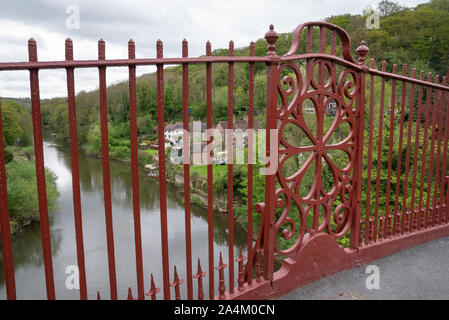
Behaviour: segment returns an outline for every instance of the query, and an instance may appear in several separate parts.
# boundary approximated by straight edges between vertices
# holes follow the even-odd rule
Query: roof
[[[183,129],[183,123],[181,122],[177,122],[173,124],[169,124],[165,126],[165,130],[168,131],[173,131],[181,129]]]

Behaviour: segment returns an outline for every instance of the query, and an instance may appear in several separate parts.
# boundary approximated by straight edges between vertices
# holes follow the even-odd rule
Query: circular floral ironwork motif
[[[279,76],[278,91],[281,105],[278,111],[279,145],[279,166],[277,177],[280,187],[276,193],[278,200],[275,206],[283,210],[275,225],[276,232],[281,232],[283,239],[295,241],[288,249],[281,249],[276,245],[275,250],[282,254],[289,254],[301,244],[306,233],[326,232],[339,239],[349,231],[352,213],[349,197],[352,187],[352,176],[355,144],[354,137],[356,99],[359,89],[357,72],[346,68],[337,76],[336,65],[324,59],[308,60],[304,71],[293,62],[281,64],[277,70],[279,75],[287,74],[282,80]],[[291,162],[299,164],[299,168],[291,174],[286,168]],[[292,131],[301,135],[300,143],[295,144],[292,140]],[[292,211],[299,212],[299,227],[290,215]],[[306,175],[313,178],[304,192]],[[333,154],[339,155],[338,163],[334,163],[336,158]],[[325,121],[325,117],[333,117],[331,121]],[[296,128],[288,133],[290,127]],[[326,122],[332,122],[326,128]],[[301,76],[305,72],[305,79]],[[328,172],[325,177],[323,172]],[[292,210],[294,205],[297,210]]]

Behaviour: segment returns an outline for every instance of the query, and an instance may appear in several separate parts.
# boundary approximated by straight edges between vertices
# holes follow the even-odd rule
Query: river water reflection
[[[80,154],[79,161],[83,224],[88,293],[89,299],[95,299],[97,289],[105,299],[109,299],[109,282],[107,258],[101,160]],[[65,273],[67,266],[76,265],[76,251],[69,147],[46,141],[44,145],[45,153],[45,164],[55,172],[58,177],[57,184],[60,195],[59,200],[60,210],[51,214],[51,238],[56,295],[56,299],[79,299],[79,290],[68,290],[65,283],[69,275]],[[110,168],[118,294],[120,299],[126,299],[128,287],[132,287],[136,296],[136,277],[131,180],[131,167],[129,163],[111,161]],[[35,223],[13,236],[13,242],[17,295],[18,299],[46,299],[44,272],[39,224]],[[141,170],[140,179],[141,216],[145,287],[148,292],[150,285],[150,273],[154,274],[156,285],[162,288],[162,276],[159,191],[157,179],[145,178]],[[173,279],[173,265],[176,265],[181,278],[186,278],[185,268],[184,197],[183,191],[168,183],[167,189],[169,258],[170,262],[170,279]],[[192,205],[192,253],[193,271],[196,272],[197,257],[201,259],[203,270],[207,271],[208,259],[207,210]],[[225,215],[216,213],[214,219],[215,265],[217,265],[220,250],[227,258],[227,220]],[[234,251],[236,256],[239,246],[246,247],[246,233],[239,225],[235,225]],[[0,267],[0,300],[6,297],[4,284],[3,263]],[[186,281],[181,288],[182,299],[186,299]],[[204,281],[206,297],[208,292],[207,277]],[[163,298],[162,291],[158,298]],[[217,293],[218,281],[215,290]]]

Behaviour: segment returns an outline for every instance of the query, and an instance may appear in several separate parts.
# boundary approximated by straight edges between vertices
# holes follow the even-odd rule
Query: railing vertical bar
[[[354,249],[360,247],[362,229],[361,224],[362,214],[361,210],[362,204],[361,200],[362,194],[362,181],[363,159],[364,122],[365,114],[365,89],[366,76],[365,72],[358,72],[358,79],[360,91],[357,95],[356,107],[357,107],[356,113],[357,117],[356,126],[357,133],[355,141],[356,157],[355,156],[356,161],[355,168],[353,172],[354,177],[356,177],[355,183],[355,187],[352,193],[353,197],[352,202],[352,210],[354,213],[351,229],[350,247]],[[364,55],[360,55],[359,64],[366,68]],[[321,81],[322,85],[324,85],[324,81]]]
[[[394,140],[394,122],[396,99],[396,80],[393,80],[392,83],[391,100],[390,107],[390,124],[389,129],[390,133],[389,140],[388,166],[387,173],[386,198],[384,218],[384,238],[390,236],[391,220],[390,208],[391,188],[392,164],[392,160]],[[393,74],[397,74],[397,66],[396,63],[393,67]]]
[[[382,155],[383,139],[383,126],[384,110],[385,88],[385,77],[382,77],[381,86],[380,100],[379,123],[378,128],[379,126],[379,137],[377,157],[376,180],[376,189],[375,206],[375,210],[374,241],[376,241],[378,237],[381,238],[381,234],[380,230],[382,227],[382,218],[379,219],[379,202],[380,185],[380,181],[381,175],[380,177]],[[386,68],[386,63],[387,62],[383,61],[382,66],[382,71],[385,72]],[[379,220],[380,220],[380,227],[378,231]]]
[[[444,127],[445,129],[445,135],[443,143],[444,143],[443,150],[442,172],[441,176],[440,199],[441,206],[444,211],[444,218],[443,222],[445,223],[449,222],[449,213],[448,209],[449,199],[446,199],[444,192],[446,183],[448,188],[447,195],[449,198],[449,182],[446,178],[448,174],[447,162],[448,154],[449,132],[449,95],[447,92],[446,94],[448,98],[444,107],[446,110],[446,122]]]
[[[413,121],[414,108],[415,96],[415,85],[416,84],[412,83],[411,88],[410,95],[408,119],[407,137],[406,148],[406,160],[404,176],[403,195],[403,200],[402,205],[403,215],[401,227],[401,231],[402,235],[405,231],[411,231],[412,217],[412,211],[407,211],[407,202],[409,179],[410,160],[411,148],[411,144]],[[412,70],[412,78],[415,79],[416,77],[416,70],[414,67]],[[406,230],[403,230],[405,226]]]
[[[307,39],[307,53],[312,53],[313,37],[313,27],[311,26],[309,26],[307,32],[308,32]]]
[[[136,270],[138,298],[140,300],[144,300],[145,296],[142,249],[141,226],[140,207],[139,184],[138,161],[137,130],[137,116],[136,93],[136,65],[129,65],[129,110],[130,132],[131,161],[132,181],[133,208],[134,226],[135,249],[136,261]],[[135,44],[133,40],[128,41],[128,59],[135,59]]]
[[[428,173],[427,193],[426,198],[426,213],[429,219],[428,220],[426,226],[433,226],[433,221],[435,214],[435,210],[430,207],[432,187],[433,173],[434,166],[436,133],[437,113],[439,97],[440,90],[435,89],[433,93],[433,97],[432,110],[431,109],[432,115],[432,119],[431,138],[430,155]],[[439,84],[439,75],[436,75],[435,82],[437,84]]]
[[[76,236],[77,258],[79,272],[80,300],[87,300],[87,290],[85,262],[82,221],[82,213],[80,195],[80,187],[78,151],[77,125],[75,96],[74,77],[74,68],[66,68],[67,80],[68,106],[70,141],[72,180],[72,187],[74,211],[75,230]],[[73,61],[73,42],[68,38],[65,43],[65,55],[67,61]]]
[[[394,235],[401,231],[401,219],[404,214],[405,216],[405,208],[402,208],[401,212],[398,212],[399,200],[399,194],[401,182],[402,153],[403,145],[404,130],[405,108],[405,104],[406,90],[407,86],[405,81],[402,82],[401,102],[401,106],[400,127],[398,147],[397,172],[396,179],[394,208],[393,212],[394,222],[393,233]],[[407,64],[403,64],[403,75],[407,77]]]
[[[420,183],[419,204],[419,213],[420,229],[424,229],[426,225],[426,213],[423,208],[423,201],[424,183],[426,167],[427,151],[428,127],[429,121],[429,117],[431,98],[431,88],[427,86],[427,93],[425,111],[424,109],[425,118],[423,138],[422,160],[421,165]],[[428,75],[428,82],[431,82],[432,76],[431,72]]]
[[[106,82],[106,67],[99,67],[99,87],[100,93],[99,97],[100,101],[100,110],[101,142],[102,158],[103,180],[105,215],[107,242],[109,272],[110,290],[111,300],[117,300],[117,288],[116,271],[114,246],[113,225],[112,210],[110,177],[109,154],[108,129],[108,116],[107,105]],[[105,42],[101,39],[98,43],[98,60],[105,60]]]
[[[249,75],[248,98],[248,171],[248,201],[247,205],[248,213],[248,238],[247,242],[248,248],[247,250],[248,254],[248,265],[247,282],[250,286],[252,283],[252,275],[253,257],[252,253],[253,233],[253,176],[254,150],[254,78],[255,66],[253,62],[249,62]],[[255,56],[255,46],[254,42],[250,42],[250,56]]]
[[[187,298],[191,301],[193,298],[193,289],[192,266],[192,257],[191,234],[191,224],[190,201],[190,161],[186,162],[184,160],[184,187],[185,209],[185,228],[186,250],[186,259],[187,281]],[[182,64],[182,86],[183,120],[183,126],[184,132],[189,132],[189,68],[187,63]],[[188,57],[188,43],[185,38],[182,43],[182,57]],[[183,144],[185,139],[190,137],[183,137]],[[183,151],[187,153],[185,147]]]
[[[438,188],[440,180],[441,152],[442,135],[444,119],[444,101],[447,96],[447,92],[441,91],[441,98],[438,110],[439,114],[438,119],[438,134],[437,153],[436,157],[435,180],[434,191],[433,202],[432,200],[434,210],[436,210],[438,219],[437,224],[441,224],[441,202],[439,206],[438,204],[437,193],[439,192],[439,188]],[[447,84],[447,78],[445,76],[442,83],[445,87]],[[442,186],[440,184],[440,189]]]
[[[278,57],[275,51],[276,48],[275,43],[279,37],[278,33],[274,31],[274,26],[270,24],[269,31],[265,34],[265,38],[268,44],[268,51],[267,56],[272,58],[273,60],[267,63],[267,86],[266,125],[266,150],[265,181],[265,206],[263,210],[263,263],[264,279],[269,282],[273,279],[274,267],[274,242],[276,241],[273,227],[275,218],[276,188],[276,176],[275,172],[271,172],[275,165],[277,172],[278,159],[277,148],[272,155],[272,144],[279,144],[277,133],[278,126],[277,121],[277,79],[279,79],[278,68],[279,63],[277,60]],[[260,274],[260,254],[262,251],[256,251],[257,257],[256,271],[258,279]],[[275,139],[272,139],[272,132],[275,133]],[[311,27],[309,27],[309,32],[311,35]],[[307,69],[310,70],[309,65],[309,59]]]
[[[337,34],[336,30],[334,30],[332,31],[331,46],[331,55],[336,55],[336,44]]]
[[[215,289],[214,276],[214,232],[213,225],[214,227],[213,206],[213,165],[208,163],[207,170],[208,200],[208,233],[209,277],[209,299],[212,300],[214,299],[214,287]],[[206,63],[206,99],[207,127],[212,126],[211,122],[212,114],[212,63]],[[206,56],[212,56],[211,44],[209,41],[206,44]]]
[[[41,238],[42,243],[47,296],[48,300],[55,300],[55,292],[53,268],[50,236],[48,212],[46,187],[46,183],[43,146],[42,129],[40,102],[40,94],[38,73],[39,69],[30,69],[30,87],[31,93],[32,115],[34,143],[35,160],[37,187],[40,220]],[[37,62],[37,46],[34,39],[30,39],[28,43],[29,57],[30,62]]]
[[[418,225],[419,210],[415,213],[415,208],[416,186],[417,178],[418,162],[419,140],[421,125],[421,119],[423,103],[422,104],[423,92],[423,86],[420,86],[418,96],[418,106],[416,124],[415,132],[414,155],[413,165],[412,184],[411,207],[410,211],[412,215],[412,226],[411,230],[417,229]],[[424,71],[421,71],[420,76],[420,80],[424,80]]]
[[[165,150],[164,119],[164,83],[163,64],[157,64],[157,117],[158,139],[158,150],[159,172],[160,205],[161,223],[161,235],[162,257],[163,277],[164,297],[165,301],[170,299],[170,287],[169,264],[168,244],[167,215],[166,186]],[[156,45],[157,53],[157,58],[163,58],[163,44],[161,40],[158,40]]]
[[[2,253],[4,272],[7,300],[16,300],[16,292],[14,268],[14,262],[11,237],[10,224],[9,208],[8,204],[7,185],[4,151],[4,147],[1,105],[1,98],[0,101],[0,220]]]
[[[320,29],[320,48],[319,46],[320,53],[325,53],[326,47],[326,28],[323,26],[321,26]]]
[[[234,95],[233,97],[234,85],[234,63],[229,61],[228,66],[228,105],[227,138],[228,148],[227,152],[228,174],[228,233],[229,278],[229,290],[230,294],[234,293],[234,243],[234,229],[233,224],[234,220],[233,209],[233,131],[233,121],[234,117],[233,110],[233,103]],[[229,47],[229,56],[234,56],[234,42],[230,40]]]
[[[371,220],[371,195],[372,173],[372,161],[373,153],[368,151],[367,176],[366,202],[366,214],[365,233],[365,237],[364,241],[366,245],[370,241],[369,236],[372,227]],[[370,77],[370,91],[369,114],[369,126],[368,130],[369,134],[368,145],[368,150],[372,150],[373,146],[374,114],[374,86],[375,78],[373,74]],[[371,59],[370,68],[374,68],[374,59]]]

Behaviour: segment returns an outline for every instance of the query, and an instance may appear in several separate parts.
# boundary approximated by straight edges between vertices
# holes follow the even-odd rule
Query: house
[[[208,155],[207,150],[207,144],[204,142],[195,142],[190,144],[190,165],[207,165],[207,159]],[[178,145],[173,147],[170,153],[170,162],[177,164],[184,164],[183,145]]]
[[[337,102],[335,100],[331,100],[326,107],[325,112],[325,114],[330,115],[331,115],[335,116],[337,111]]]
[[[248,120],[248,116],[246,113],[243,118],[243,120],[236,120],[234,116],[233,119],[233,136],[235,137],[236,133],[239,131],[243,132],[243,135],[246,141],[248,134],[247,130],[249,129]],[[225,133],[225,130],[228,129],[228,121],[219,121],[215,127],[221,134],[224,142]],[[258,121],[254,119],[254,124],[253,129],[256,130],[261,129],[262,127]]]

